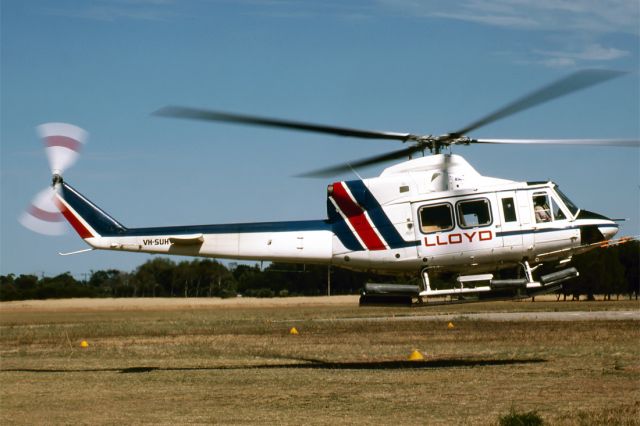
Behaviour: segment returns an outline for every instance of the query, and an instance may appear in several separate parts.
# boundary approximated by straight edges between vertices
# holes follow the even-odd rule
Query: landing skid
[[[367,284],[360,298],[360,306],[397,306],[420,307],[502,300],[514,300],[528,298],[562,289],[562,283],[579,275],[578,271],[573,267],[549,274],[541,276],[538,282],[533,280],[533,272],[534,268],[530,268],[527,262],[522,262],[526,278],[518,279],[494,279],[492,274],[460,276],[452,288],[442,289],[432,289],[429,279],[428,270],[423,270],[422,274],[423,282],[421,286],[415,285],[383,284]]]

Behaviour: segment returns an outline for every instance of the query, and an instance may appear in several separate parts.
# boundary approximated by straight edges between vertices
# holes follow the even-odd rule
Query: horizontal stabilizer
[[[169,240],[172,245],[179,245],[183,246],[188,245],[199,245],[203,243],[204,239],[203,234],[194,234],[190,235],[185,235],[170,237]]]

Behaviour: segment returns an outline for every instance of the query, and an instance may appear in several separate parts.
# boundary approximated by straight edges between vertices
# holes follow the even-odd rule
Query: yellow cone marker
[[[419,361],[424,360],[424,356],[417,350],[414,350],[410,355],[408,358],[408,360],[413,361]]]
[[[292,327],[289,332],[292,335],[297,335],[299,334],[298,330],[294,327]]]
[[[83,340],[80,344],[81,347],[84,348],[88,348],[89,346],[88,342],[85,340]]]
[[[447,327],[449,328],[447,329],[451,329],[455,328],[455,325],[451,322],[449,322]]]

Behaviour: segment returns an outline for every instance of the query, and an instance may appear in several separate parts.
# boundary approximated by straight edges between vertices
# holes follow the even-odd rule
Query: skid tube
[[[562,283],[579,275],[578,271],[572,267],[540,277],[540,281],[533,281],[532,270],[526,261],[522,265],[527,273],[526,278],[501,280],[493,278],[493,274],[459,276],[454,287],[446,289],[432,289],[430,284],[427,267],[422,272],[422,285],[370,283],[366,284],[359,301],[359,306],[386,306],[409,307],[422,307],[490,301],[520,300],[556,291],[562,289]]]

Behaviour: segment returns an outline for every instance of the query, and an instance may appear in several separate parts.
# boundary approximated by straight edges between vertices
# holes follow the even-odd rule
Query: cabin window
[[[441,204],[422,207],[419,211],[420,223],[421,229],[423,233],[429,233],[449,230],[453,229],[453,224],[452,209],[450,204],[446,203],[445,204]]]
[[[551,222],[553,219],[550,206],[548,194],[544,193],[533,193],[533,201],[535,218],[537,223]]]
[[[486,199],[479,199],[475,200],[463,201],[457,203],[457,210],[460,228],[469,228],[490,225],[492,221],[490,209],[490,202]]]
[[[504,218],[504,222],[516,222],[517,220],[515,205],[513,198],[502,198],[502,203]]]

